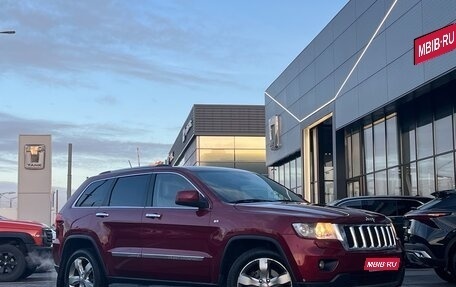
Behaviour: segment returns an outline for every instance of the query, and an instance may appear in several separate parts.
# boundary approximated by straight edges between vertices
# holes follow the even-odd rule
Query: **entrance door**
[[[332,128],[332,118],[329,118],[309,130],[309,153],[310,166],[309,164],[310,172],[310,199],[312,203],[325,204],[335,200],[334,185],[333,151]]]

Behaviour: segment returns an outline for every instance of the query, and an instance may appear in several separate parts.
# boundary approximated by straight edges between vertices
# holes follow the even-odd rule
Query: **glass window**
[[[345,207],[361,209],[362,208],[362,204],[360,200],[351,200],[344,202],[337,206]]]
[[[212,149],[216,148],[227,149],[231,148],[234,149],[234,137],[232,136],[199,136],[198,138],[199,144],[198,148],[207,148]]]
[[[352,135],[352,160],[353,176],[359,176],[361,173],[361,158],[360,139],[360,134],[361,133],[357,132]]]
[[[388,189],[387,182],[387,173],[386,171],[383,171],[375,173],[375,195],[387,195],[387,187]]]
[[[404,174],[403,181],[403,185],[404,195],[418,195],[417,188],[417,179],[416,166],[416,162],[411,162],[413,163],[408,164],[403,167],[403,176]]]
[[[397,214],[401,216],[412,210],[413,208],[417,208],[418,206],[422,205],[422,203],[418,201],[414,200],[398,200],[397,203]]]
[[[385,133],[385,122],[383,121],[374,125],[374,163],[375,169],[376,171],[387,168],[386,167],[386,154]]]
[[[230,149],[231,150],[225,149],[226,150],[220,149],[199,149],[199,159],[200,161],[209,162],[234,162],[234,150]]]
[[[435,146],[435,150],[436,154],[437,154],[449,151],[453,149],[453,144],[451,138],[449,141],[449,131],[452,131],[452,119],[451,115],[450,115],[443,118],[436,120],[434,126]]]
[[[397,214],[397,207],[396,200],[392,200],[387,199],[383,200],[363,200],[362,203],[362,208],[371,211],[380,213],[386,216],[396,216]]]
[[[160,173],[156,175],[154,187],[153,206],[158,207],[180,207],[175,202],[177,192],[185,190],[194,190],[195,188],[183,177],[176,174]]]
[[[237,168],[246,170],[254,172],[265,175],[267,172],[267,168],[264,162],[259,163],[241,162],[236,162],[235,164],[234,162],[234,167]]]
[[[386,121],[387,143],[387,151],[388,167],[390,167],[395,166],[399,164],[399,151],[398,146],[397,125],[397,118],[394,116]]]
[[[424,196],[428,196],[435,191],[434,172],[434,167],[433,158],[428,159],[424,160],[418,162],[417,167],[417,171],[418,171],[417,175],[418,179],[418,189],[419,195]]]
[[[453,153],[448,153],[443,155],[442,155],[435,158],[437,186],[437,191],[446,190],[455,188],[454,165]]]
[[[266,149],[266,146],[265,137],[246,137],[236,136],[234,139],[235,144],[234,147],[236,149]]]
[[[265,162],[266,158],[266,151],[264,150],[235,150],[235,161],[240,162]]]
[[[350,135],[346,137],[346,144],[347,160],[347,164],[348,178],[352,178],[353,176],[353,171],[352,166],[353,162],[352,143],[352,139],[351,135]]]
[[[112,180],[104,180],[100,181],[94,182],[87,187],[84,192],[82,196],[77,200],[76,206],[81,207],[93,207],[105,205],[105,201],[112,185]]]
[[[290,160],[290,188],[295,189],[297,185],[296,178],[296,160],[292,160],[291,162]]]
[[[394,168],[388,169],[388,195],[401,195],[401,183],[399,169],[400,168],[396,167]]]
[[[109,206],[145,206],[146,197],[150,175],[139,175],[137,176],[131,176],[118,178],[113,189],[111,196]]]
[[[296,167],[297,183],[297,187],[302,187],[302,164],[301,157],[298,157],[296,160]]]
[[[432,125],[433,124],[429,123],[428,124],[417,127],[416,134],[417,147],[417,151],[418,159],[421,159],[433,155],[433,140]]]
[[[366,173],[367,173],[373,172],[374,168],[373,162],[374,164],[373,157],[373,140],[372,135],[373,137],[372,127],[370,127],[364,129],[364,139],[365,159]]]
[[[198,162],[197,165],[202,166],[211,166],[224,167],[233,168],[235,167],[235,163],[233,162]]]
[[[367,175],[366,176],[366,195],[375,195],[375,185],[374,176],[373,174],[369,174]]]
[[[285,185],[288,189],[290,186],[290,172],[289,163],[285,163],[287,164],[284,164],[284,187]]]

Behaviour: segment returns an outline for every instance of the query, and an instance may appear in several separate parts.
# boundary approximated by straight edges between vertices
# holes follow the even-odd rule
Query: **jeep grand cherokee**
[[[403,253],[390,220],[380,214],[355,209],[315,206],[307,203],[291,191],[264,176],[236,169],[201,167],[167,167],[163,166],[128,169],[106,172],[88,179],[81,185],[62,209],[56,220],[57,236],[53,246],[53,256],[58,271],[57,286],[105,286],[112,282],[128,282],[167,285],[276,286],[400,286],[404,276]]]

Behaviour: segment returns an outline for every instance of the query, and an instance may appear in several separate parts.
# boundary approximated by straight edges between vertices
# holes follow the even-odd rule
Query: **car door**
[[[209,226],[210,214],[209,208],[202,210],[197,208],[175,205],[175,198],[178,191],[187,190],[193,190],[197,188],[181,174],[170,172],[159,172],[154,176],[152,206],[145,208],[142,217],[143,227],[142,240],[143,244],[141,269],[143,277],[151,279],[207,282],[211,281],[212,259],[209,242],[212,232]]]
[[[138,175],[123,176],[116,179],[108,200],[107,206],[99,208],[96,215],[101,235],[100,239],[105,255],[106,265],[110,268],[108,272],[110,276],[126,276],[130,277],[139,276],[138,268],[141,258],[141,243],[139,234],[142,233],[141,221],[149,187],[151,174],[140,174]]]

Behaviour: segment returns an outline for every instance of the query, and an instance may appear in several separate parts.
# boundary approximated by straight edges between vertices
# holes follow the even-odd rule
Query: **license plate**
[[[400,258],[366,258],[364,268],[365,271],[373,272],[374,271],[394,271],[399,269],[400,265]]]

